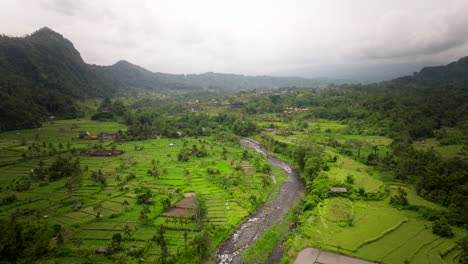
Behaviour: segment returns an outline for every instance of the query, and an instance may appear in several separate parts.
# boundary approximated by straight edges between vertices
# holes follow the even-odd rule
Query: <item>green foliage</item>
[[[137,204],[152,204],[153,202],[153,192],[147,187],[140,187],[135,189],[135,193],[137,194]]]
[[[441,218],[439,219],[434,221],[432,227],[432,231],[433,233],[443,237],[449,237],[449,238],[454,236],[454,234],[449,224],[448,223],[447,219],[443,218]]]
[[[211,235],[210,235],[209,231],[205,230],[203,230],[196,235],[192,241],[191,244],[193,251],[194,257],[195,255],[194,263],[202,263],[209,257],[211,249],[212,243]]]
[[[0,231],[2,235],[0,237],[0,258],[5,261],[13,263],[20,259],[27,260],[27,259],[32,260],[37,259],[47,254],[52,250],[50,246],[49,241],[56,232],[45,222],[19,222],[13,216],[11,220],[0,219]]]
[[[458,208],[462,208],[468,194],[465,187],[468,183],[464,175],[468,175],[468,167],[466,163],[457,158],[452,158],[447,160],[443,159],[433,150],[416,150],[405,140],[398,138],[391,145],[394,154],[390,157],[397,178],[407,181],[415,185],[417,193],[428,200],[436,202],[446,206],[453,204]]]
[[[148,206],[144,206],[142,210],[140,212],[140,216],[139,214],[138,220],[144,225],[148,225],[150,222],[149,213],[150,215],[151,211]]]
[[[468,238],[466,235],[464,238],[457,242],[457,246],[461,249],[461,253],[459,261],[459,263],[464,264],[468,264]]]
[[[108,111],[113,109],[111,109],[112,107],[112,103],[110,98],[107,97],[103,99],[99,107],[99,110],[104,110]]]
[[[112,119],[114,116],[112,112],[99,112],[91,116],[91,120],[98,120],[103,121]]]
[[[74,159],[62,157],[58,156],[48,168],[44,168],[41,166],[38,168],[33,169],[31,173],[31,177],[39,180],[43,180],[47,179],[51,181],[58,180],[62,178],[71,176],[72,177],[81,175],[80,159],[78,158]]]
[[[193,209],[193,217],[196,224],[199,229],[202,229],[204,223],[204,219],[207,213],[206,203],[201,195],[197,195],[195,198]]]
[[[104,186],[106,185],[106,179],[101,170],[96,171],[98,172],[94,171],[91,174],[91,179],[92,181],[101,185]]]
[[[122,241],[122,235],[119,233],[115,233],[114,235],[113,233],[112,240],[112,248],[117,249],[119,248]]]
[[[285,238],[287,233],[289,229],[288,221],[279,221],[274,224],[263,234],[256,240],[254,244],[244,251],[242,253],[242,263],[247,263],[251,264],[256,263],[265,263],[265,262],[278,244]]]
[[[127,110],[127,109],[123,101],[119,99],[118,99],[114,101],[112,105],[113,111],[119,116],[123,116]]]
[[[347,175],[346,178],[346,183],[350,184],[354,184],[355,178],[351,175]]]
[[[164,226],[160,225],[157,228],[156,234],[154,235],[152,239],[159,247],[161,251],[161,253],[159,259],[159,263],[164,264],[166,264],[169,256],[168,248],[168,243],[165,236],[166,229]]]
[[[398,194],[391,197],[390,198],[390,204],[402,206],[404,206],[408,205],[408,202],[407,195],[406,191],[401,188],[398,188]]]
[[[248,136],[256,132],[257,130],[256,124],[251,121],[247,120],[238,120],[236,121],[235,121],[232,128],[234,133],[237,135],[242,136]]]

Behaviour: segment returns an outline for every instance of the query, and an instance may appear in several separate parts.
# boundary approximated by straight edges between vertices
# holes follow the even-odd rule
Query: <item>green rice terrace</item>
[[[346,125],[342,125],[325,120],[318,120],[308,124],[308,130],[286,126],[280,123],[275,123],[276,130],[264,129],[262,138],[282,155],[286,146],[299,146],[307,144],[314,144],[315,148],[322,148],[327,161],[306,191],[306,195],[303,214],[299,216],[297,230],[289,238],[285,244],[286,252],[283,261],[299,264],[308,263],[321,263],[326,260],[326,256],[333,255],[335,260],[329,263],[369,263],[361,259],[379,263],[459,263],[460,253],[459,246],[466,233],[466,229],[459,227],[452,228],[453,235],[441,236],[434,233],[434,223],[428,220],[427,212],[438,212],[443,215],[447,213],[447,208],[424,199],[417,194],[414,186],[395,179],[388,172],[377,169],[368,157],[388,155],[391,139],[380,136],[368,136],[346,135]],[[357,257],[361,260],[351,259],[346,260],[342,255]],[[415,142],[421,148],[427,146],[423,143]],[[260,124],[269,128],[272,124]],[[315,258],[318,262],[308,262]],[[337,262],[342,257],[344,262]],[[401,197],[402,202],[396,198]]]
[[[209,250],[215,247],[251,213],[277,190],[286,177],[285,172],[275,166],[271,169],[278,183],[273,183],[269,174],[270,167],[262,155],[252,150],[244,150],[238,143],[209,137],[174,139],[154,139],[130,142],[118,142],[111,138],[126,128],[118,123],[83,120],[52,121],[41,128],[0,133],[0,173],[1,199],[0,216],[8,218],[18,216],[29,218],[54,226],[58,235],[49,243],[62,245],[62,251],[72,250],[73,254],[46,260],[42,263],[81,263],[88,261],[95,263],[103,263],[111,261],[105,257],[117,242],[123,251],[147,261],[158,262],[161,255],[180,256],[196,243],[203,239],[202,226],[206,226],[210,230],[212,243]],[[66,164],[76,165],[75,169],[81,171],[80,175],[42,178],[41,171],[47,168],[51,169]],[[165,226],[163,236],[165,247],[161,247],[155,235],[161,226]],[[112,134],[110,139],[103,139],[106,134]]]
[[[290,263],[303,264],[313,260],[317,263],[417,263],[459,263],[462,253],[460,246],[467,232],[462,225],[452,224],[453,208],[432,202],[422,197],[418,187],[395,177],[395,172],[378,167],[394,148],[394,141],[386,136],[356,135],[347,124],[325,119],[313,119],[306,122],[272,120],[274,116],[258,115],[253,117],[260,132],[254,136],[259,142],[246,138],[242,139],[232,134],[214,133],[209,136],[183,136],[181,131],[171,138],[151,135],[145,140],[124,140],[128,127],[113,121],[95,121],[86,119],[52,120],[37,128],[0,133],[0,173],[1,193],[0,216],[5,227],[14,224],[36,240],[45,233],[50,238],[31,246],[37,251],[46,246],[53,250],[41,259],[40,263],[188,263],[194,259],[210,259],[219,263]],[[443,160],[465,156],[460,145],[441,145],[435,138],[410,143],[417,149],[443,152],[454,148],[453,154],[440,155]]]

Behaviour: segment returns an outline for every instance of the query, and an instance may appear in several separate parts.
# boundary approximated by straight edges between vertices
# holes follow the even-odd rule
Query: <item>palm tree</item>
[[[166,229],[163,225],[159,225],[157,228],[156,234],[153,236],[152,240],[159,246],[161,250],[160,263],[164,264],[167,263],[167,259],[169,256],[169,254],[167,248],[167,242],[165,237],[165,233]]]
[[[203,225],[203,220],[206,215],[207,211],[205,203],[203,199],[200,195],[197,195],[194,202],[193,211],[193,217],[196,223],[198,228],[201,229]]]

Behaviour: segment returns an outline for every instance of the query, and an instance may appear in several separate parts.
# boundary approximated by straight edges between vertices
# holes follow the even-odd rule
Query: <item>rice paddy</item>
[[[212,225],[215,246],[251,212],[269,197],[270,193],[278,188],[287,176],[284,172],[275,168],[273,172],[278,180],[278,184],[262,182],[263,173],[255,171],[254,163],[265,159],[259,154],[249,151],[253,159],[243,160],[241,156],[244,150],[239,144],[220,141],[210,138],[154,139],[144,141],[116,143],[112,140],[78,139],[77,135],[85,131],[93,135],[124,130],[125,126],[117,123],[82,120],[67,120],[45,125],[38,129],[13,131],[0,134],[0,178],[2,197],[13,195],[17,198],[14,202],[0,206],[0,216],[7,217],[14,212],[31,209],[35,212],[29,217],[45,219],[51,224],[59,224],[66,230],[65,247],[78,250],[76,254],[89,255],[100,247],[110,245],[113,234],[120,233],[124,236],[123,247],[127,250],[131,247],[145,248],[146,259],[155,261],[161,251],[151,241],[158,225],[165,225],[170,254],[176,255],[185,246],[184,232],[190,242],[200,230],[193,217],[193,201],[196,195],[203,198],[206,208],[205,225]],[[56,181],[42,182],[31,179],[31,187],[24,191],[15,191],[19,179],[29,179],[30,172],[40,166],[47,167],[59,156],[80,158],[82,172],[79,183],[74,185],[71,191],[64,188],[69,176]],[[114,148],[125,151],[122,155],[106,157],[93,157],[79,153],[81,149],[92,149],[99,145],[106,149]],[[186,162],[177,160],[181,148],[192,148],[193,144],[207,148],[208,156],[200,158],[191,155]],[[146,187],[153,193],[152,202],[147,205],[137,203],[138,194],[136,190],[141,187]],[[105,187],[91,180],[91,173],[101,171],[106,182]],[[146,223],[141,221],[141,211],[147,206],[149,210]],[[82,263],[85,259],[78,257],[67,259],[70,263]],[[156,166],[160,172],[157,177],[147,172]],[[106,263],[105,259],[92,256],[93,262]],[[34,155],[30,147],[34,144],[41,147]],[[165,205],[166,197],[170,203]]]

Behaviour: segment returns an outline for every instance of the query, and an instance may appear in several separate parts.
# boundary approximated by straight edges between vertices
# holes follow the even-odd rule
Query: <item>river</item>
[[[268,161],[274,166],[282,168],[288,175],[286,180],[281,186],[277,195],[271,202],[262,206],[258,209],[232,234],[224,241],[222,242],[217,251],[215,259],[220,264],[237,264],[241,263],[241,252],[248,248],[273,224],[278,220],[282,219],[286,213],[293,205],[294,201],[298,199],[303,192],[305,187],[304,182],[300,179],[298,174],[290,164],[275,157],[267,150],[262,147],[259,142],[248,138],[241,138],[241,145],[245,148],[252,148],[266,156]],[[277,248],[269,258],[267,263],[277,263],[281,259],[282,253],[280,248]],[[274,176],[272,176],[275,182]]]

